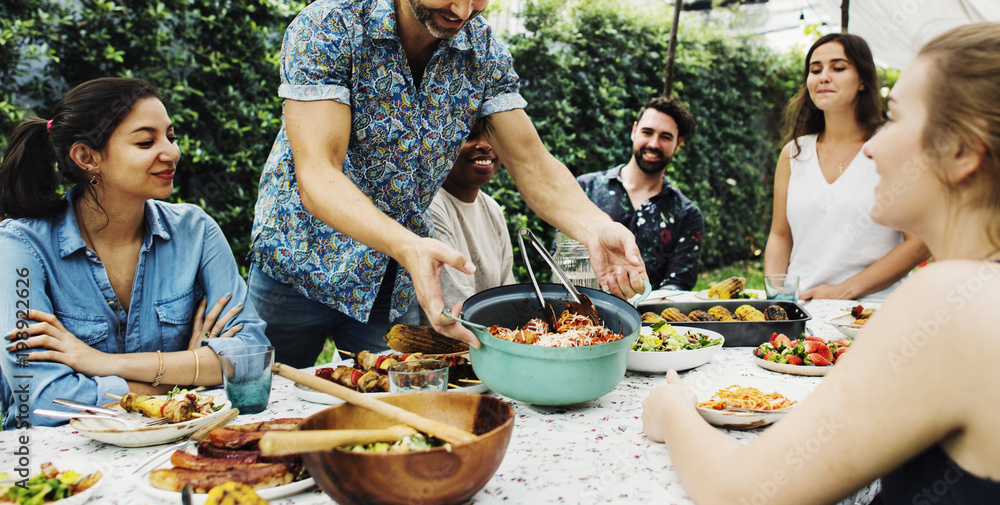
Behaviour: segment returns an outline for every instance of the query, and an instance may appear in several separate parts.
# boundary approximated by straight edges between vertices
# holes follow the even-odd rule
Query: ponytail
[[[100,184],[100,177],[79,167],[70,156],[72,146],[79,143],[98,151],[103,150],[114,131],[130,112],[138,101],[148,98],[162,99],[155,86],[141,79],[127,78],[101,78],[86,82],[72,89],[56,106],[51,120],[31,119],[18,126],[11,136],[7,151],[0,165],[0,218],[43,218],[52,216],[64,211],[67,204],[60,191],[62,183],[74,185],[96,197],[93,184]]]
[[[16,127],[10,139],[7,150],[0,165],[0,218],[25,218],[50,216],[64,210],[67,202],[58,193],[60,183],[56,168],[56,155],[45,120],[35,118],[27,121]]]

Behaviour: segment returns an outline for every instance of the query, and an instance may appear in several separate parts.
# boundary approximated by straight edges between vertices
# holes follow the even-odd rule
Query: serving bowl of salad
[[[692,327],[688,327],[661,322],[641,327],[638,339],[633,343],[629,352],[627,368],[633,371],[651,373],[664,373],[671,369],[679,371],[691,369],[708,362],[722,347],[726,338],[718,332]]]
[[[383,505],[417,503],[424,505],[448,505],[464,503],[474,496],[493,476],[505,455],[513,430],[515,411],[509,403],[491,396],[476,394],[455,394],[447,392],[415,392],[404,394],[387,395],[380,400],[425,417],[436,420],[478,435],[473,441],[457,444],[408,439],[392,443],[379,443],[306,453],[302,454],[303,462],[319,487],[340,505]],[[339,404],[312,415],[299,425],[298,430],[324,430],[381,429],[395,425],[399,422],[353,404]]]

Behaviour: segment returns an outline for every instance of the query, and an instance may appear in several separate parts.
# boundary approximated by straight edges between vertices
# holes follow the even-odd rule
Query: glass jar
[[[586,246],[567,236],[561,231],[556,232],[556,250],[553,258],[556,263],[566,274],[572,284],[600,290],[600,284],[591,266],[590,257]],[[561,283],[554,271],[552,277],[552,283]]]

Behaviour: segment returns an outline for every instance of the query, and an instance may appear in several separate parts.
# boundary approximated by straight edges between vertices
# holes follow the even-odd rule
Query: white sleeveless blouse
[[[808,135],[797,138],[801,151],[796,157],[795,144],[791,145],[791,169],[786,206],[787,217],[791,230],[793,241],[787,273],[800,276],[800,293],[823,284],[837,284],[856,274],[876,261],[902,242],[904,236],[901,232],[873,223],[869,213],[875,201],[875,189],[879,181],[874,163],[860,151],[834,183],[828,183],[822,173],[818,162],[816,146],[817,135]],[[899,282],[881,291],[864,297],[863,301],[882,302]]]

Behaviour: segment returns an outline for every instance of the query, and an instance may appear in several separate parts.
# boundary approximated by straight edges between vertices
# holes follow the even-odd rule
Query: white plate
[[[293,385],[293,390],[300,399],[308,402],[327,405],[336,405],[344,402],[340,399],[326,393],[320,392],[306,386],[297,383]],[[449,388],[448,392],[477,393],[485,393],[489,389],[483,384],[476,384],[461,388]],[[368,393],[366,394],[375,397],[387,396],[393,393],[381,392],[376,393]]]
[[[268,501],[287,497],[300,493],[315,485],[315,478],[310,477],[303,480],[276,487],[255,490],[255,494]],[[149,495],[158,499],[163,502],[174,503],[181,503],[181,493],[155,488],[149,483],[149,473],[140,478],[138,484],[141,489]],[[207,494],[192,494],[192,504],[203,505],[207,499]],[[156,468],[172,468],[172,464],[168,461]],[[195,453],[196,449],[192,448],[189,452]]]
[[[80,505],[89,501],[95,494],[97,489],[101,487],[109,478],[111,467],[107,465],[95,462],[85,459],[79,459],[75,458],[65,459],[61,458],[55,461],[50,461],[56,468],[60,472],[71,470],[75,471],[83,477],[94,473],[100,471],[102,475],[98,482],[86,490],[82,492],[66,498],[52,502],[46,502],[46,505]],[[29,479],[40,473],[40,463],[33,463],[32,463],[37,469],[30,475]]]
[[[136,428],[123,428],[120,423],[95,419],[71,419],[70,425],[84,435],[98,441],[122,447],[141,447],[164,444],[187,436],[198,430],[201,426],[222,415],[231,408],[231,404],[225,397],[221,390],[216,393],[223,395],[211,394],[216,405],[222,405],[221,409],[204,417],[180,423],[155,426],[141,426],[141,421],[150,419],[135,413],[129,413],[129,418],[135,420]],[[119,403],[115,402],[103,406],[115,410],[124,411]],[[166,398],[162,395],[157,398]]]
[[[833,367],[833,365],[820,366],[810,365],[795,365],[784,363],[779,363],[766,360],[760,358],[755,355],[753,358],[755,363],[762,368],[772,371],[782,373],[805,376],[825,376]]]
[[[719,338],[723,340],[721,344],[694,350],[666,351],[629,351],[627,368],[632,371],[652,373],[664,373],[671,369],[679,371],[691,369],[706,363],[711,360],[716,353],[721,350],[725,340],[724,336],[716,332],[699,328],[688,327],[671,324],[673,328],[682,333],[695,332],[713,339]],[[641,331],[650,328],[644,326]]]
[[[715,393],[732,385],[737,385],[741,387],[755,387],[765,394],[777,392],[792,401],[800,403],[808,396],[808,389],[804,386],[783,380],[765,377],[745,376],[731,376],[699,377],[689,376],[684,379],[685,384],[692,388],[696,394],[698,402],[708,401]],[[763,413],[729,412],[698,407],[697,410],[707,422],[715,426],[728,429],[751,429],[765,426],[776,421],[782,417],[783,413]]]
[[[747,301],[760,300],[767,300],[765,291],[761,290],[751,289],[744,289],[743,292],[757,295],[757,299],[747,299]],[[704,300],[713,300],[726,301],[721,299],[709,298],[708,295],[709,289],[705,289],[694,293],[694,297]],[[742,299],[731,299],[738,301]]]
[[[852,338],[857,336],[865,326],[863,325],[857,325],[853,324],[856,318],[850,314],[836,317],[828,320],[828,324],[833,325],[838,330],[845,335]]]

